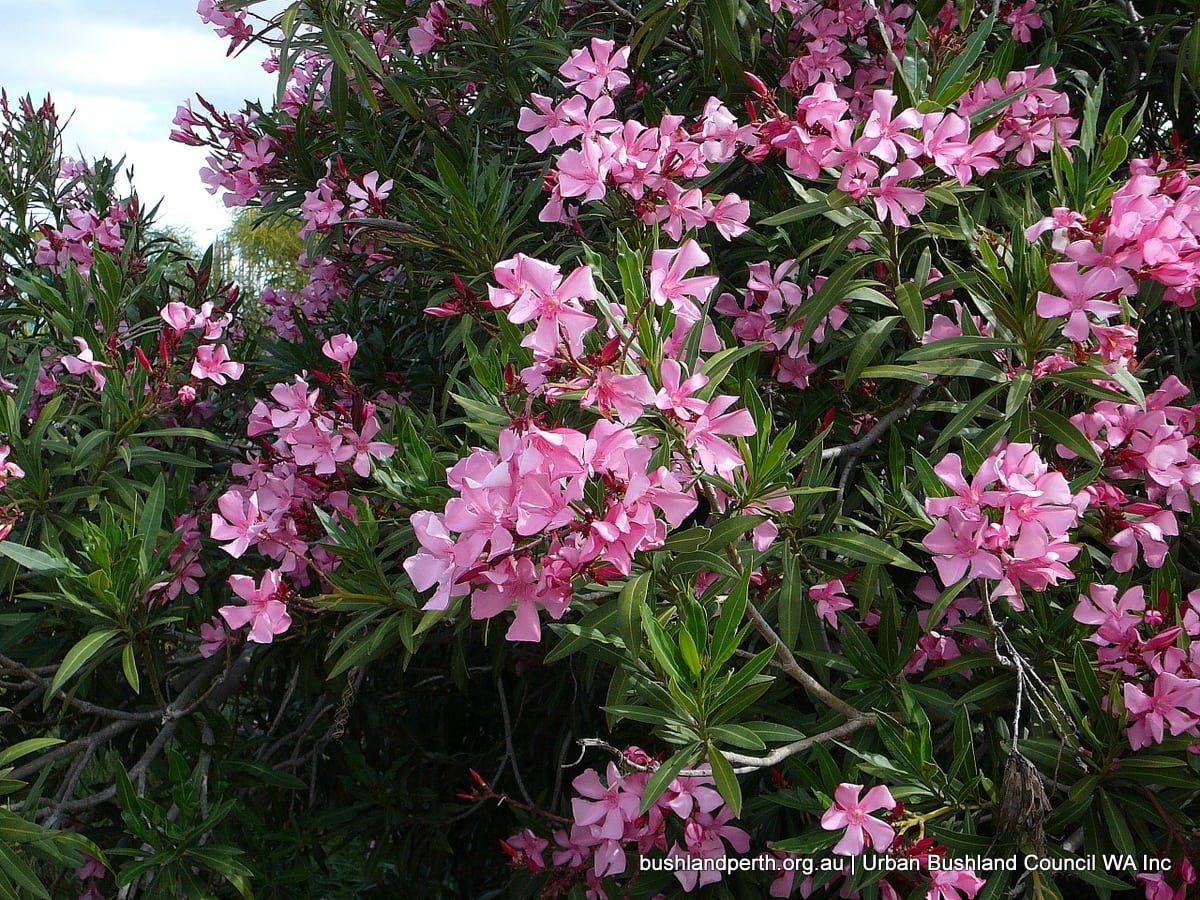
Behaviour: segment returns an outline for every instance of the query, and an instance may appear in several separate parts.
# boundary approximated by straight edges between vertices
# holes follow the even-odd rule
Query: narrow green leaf
[[[6,748],[0,752],[0,767],[6,766],[20,758],[43,749],[64,743],[60,738],[42,737],[25,740]]]
[[[0,869],[14,882],[34,897],[49,900],[50,896],[34,872],[27,863],[17,856],[14,850],[4,843],[0,842]]]
[[[732,657],[739,643],[739,633],[748,603],[748,590],[750,570],[747,568],[739,579],[738,583],[723,604],[711,641],[710,654],[710,662],[713,668],[717,669]]]
[[[1058,413],[1045,409],[1036,409],[1032,413],[1033,423],[1038,432],[1054,440],[1079,456],[1098,466],[1103,464],[1094,447],[1084,434],[1070,421]]]
[[[876,537],[857,533],[846,532],[813,536],[802,539],[803,543],[822,548],[838,554],[846,558],[868,563],[887,564],[914,571],[925,571],[906,555],[888,543]]]
[[[688,684],[686,666],[675,643],[663,627],[657,620],[648,606],[643,603],[641,614],[642,625],[656,659],[665,672],[679,684]]]
[[[27,569],[36,573],[53,577],[60,576],[68,573],[69,567],[65,562],[39,550],[8,541],[0,541],[0,554],[8,557]]]
[[[640,650],[642,628],[640,619],[641,611],[646,600],[652,572],[648,570],[638,574],[625,583],[619,595],[617,604],[619,633],[631,657],[636,659]]]
[[[108,646],[119,633],[116,629],[108,628],[93,631],[80,640],[67,652],[52,681],[47,697],[51,697],[59,691],[64,683],[80,670],[86,663]]]
[[[845,371],[845,381],[847,388],[853,387],[863,369],[873,361],[879,349],[889,336],[900,320],[900,316],[888,316],[876,322],[863,332],[855,342],[848,359]]]
[[[735,817],[740,815],[742,803],[742,793],[737,777],[734,773],[731,765],[721,752],[710,742],[708,746],[708,759],[718,791]]]
[[[124,675],[130,687],[134,690],[135,694],[140,694],[140,679],[138,671],[134,644],[129,643],[124,646],[122,653],[122,666]]]
[[[644,815],[657,800],[677,776],[679,772],[686,768],[696,757],[697,747],[691,746],[678,751],[659,766],[644,787],[640,807],[639,815]]]

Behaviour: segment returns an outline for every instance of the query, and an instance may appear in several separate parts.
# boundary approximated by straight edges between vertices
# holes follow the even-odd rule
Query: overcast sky
[[[240,109],[244,98],[270,97],[276,80],[261,69],[263,50],[255,45],[239,58],[226,58],[226,42],[198,19],[193,0],[0,0],[0,83],[11,97],[31,92],[37,102],[49,92],[62,118],[74,113],[64,135],[65,152],[75,156],[120,158],[133,165],[138,193],[147,207],[161,199],[160,221],[187,229],[204,245],[228,223],[228,214],[220,201],[207,193],[197,174],[205,159],[204,149],[182,146],[167,139],[177,107],[198,92],[224,110]]]

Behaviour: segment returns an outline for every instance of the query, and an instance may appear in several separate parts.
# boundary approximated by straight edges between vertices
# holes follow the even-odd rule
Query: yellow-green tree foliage
[[[244,291],[254,294],[268,287],[279,289],[300,290],[308,279],[297,262],[306,245],[299,235],[300,222],[290,217],[277,214],[270,215],[257,208],[245,208],[238,211],[230,228],[224,234],[221,247],[228,276],[241,284]]]

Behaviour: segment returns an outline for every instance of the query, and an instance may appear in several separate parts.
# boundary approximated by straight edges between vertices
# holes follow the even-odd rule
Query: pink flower
[[[966,869],[955,869],[949,870],[939,869],[930,871],[931,887],[926,896],[927,900],[968,900],[975,897],[986,884],[985,880],[975,875],[974,871]]]
[[[624,780],[614,763],[609,762],[607,770],[607,784],[601,782],[599,775],[594,769],[589,769],[573,780],[572,785],[581,797],[571,800],[572,812],[576,825],[590,828],[594,836],[601,839],[620,840],[624,835],[626,824],[638,818],[641,793],[628,790]]]
[[[837,612],[853,608],[854,603],[845,593],[845,587],[841,579],[834,579],[829,582],[813,585],[809,590],[809,595],[816,603],[818,616],[826,621],[830,627],[837,629],[839,625],[836,615]]]
[[[1090,596],[1081,594],[1073,617],[1078,622],[1099,626],[1089,641],[1103,646],[1123,642],[1130,631],[1140,626],[1146,606],[1143,586],[1135,586],[1124,592],[1119,602],[1115,602],[1117,588],[1111,585],[1093,584],[1090,588]]]
[[[169,302],[160,311],[160,316],[167,324],[177,331],[182,332],[194,327],[197,311],[186,304],[179,302]]]
[[[821,825],[826,830],[846,829],[845,834],[833,850],[835,854],[853,856],[861,854],[868,840],[877,852],[884,852],[889,848],[895,837],[894,829],[878,818],[873,817],[868,814],[881,809],[893,810],[896,803],[887,787],[880,785],[873,788],[860,800],[862,785],[843,783],[835,789],[834,804],[822,816]]]
[[[268,528],[268,522],[259,510],[257,493],[242,494],[243,489],[231,488],[218,499],[219,512],[212,513],[211,536],[214,540],[232,542],[221,547],[234,558],[239,558],[251,544],[257,542],[260,534]]]
[[[73,338],[79,349],[78,355],[72,355],[64,356],[62,362],[69,372],[74,375],[89,374],[93,380],[96,390],[103,390],[107,379],[100,370],[108,368],[114,368],[113,365],[96,361],[92,351],[85,338],[78,336]]]
[[[660,369],[662,387],[654,399],[655,406],[660,410],[670,412],[682,421],[690,421],[705,410],[709,404],[693,395],[708,383],[708,377],[702,374],[694,374],[681,382],[682,368],[676,360],[668,358],[663,360]]]
[[[1018,43],[1028,43],[1032,38],[1031,30],[1040,29],[1043,25],[1043,19],[1035,10],[1037,0],[1026,0],[1020,7],[1016,6],[1004,17],[1004,21],[1011,26],[1013,40]]]
[[[1137,750],[1163,741],[1167,730],[1176,736],[1193,729],[1200,723],[1200,680],[1182,677],[1165,672],[1157,676],[1151,694],[1147,695],[1139,686],[1127,682],[1122,685],[1123,697],[1126,708],[1134,720],[1127,731],[1131,748]]]
[[[235,593],[248,603],[244,606],[222,606],[218,611],[232,629],[238,629],[250,623],[249,640],[258,643],[272,643],[275,635],[285,632],[291,626],[291,618],[285,603],[277,598],[288,590],[282,583],[280,570],[267,570],[257,587],[250,576],[236,575],[229,576],[228,583]]]
[[[657,306],[662,306],[669,301],[676,315],[691,323],[698,322],[702,315],[698,304],[704,304],[719,279],[715,276],[684,277],[693,269],[708,264],[709,257],[694,240],[689,239],[676,249],[655,251],[652,256],[649,289],[649,297]]]
[[[704,471],[726,477],[743,464],[742,457],[736,448],[720,436],[749,436],[754,434],[756,429],[753,419],[747,410],[741,409],[730,412],[724,412],[738,399],[731,396],[718,396],[712,400],[689,426],[685,439],[686,445],[693,450],[700,465]]]
[[[613,53],[614,41],[592,38],[589,48],[581,48],[572,51],[569,58],[558,68],[564,85],[593,100],[599,97],[602,93],[617,94],[631,82],[624,70],[629,61],[630,47],[626,46]]]
[[[322,345],[322,353],[328,358],[340,364],[343,372],[349,372],[350,364],[356,354],[358,347],[357,343],[347,335],[343,334],[333,336]]]
[[[197,348],[191,372],[192,376],[199,379],[208,379],[219,385],[224,385],[228,379],[236,380],[240,378],[244,371],[244,364],[230,360],[227,347],[223,344],[217,346],[203,345]]]
[[[1063,330],[1064,336],[1076,342],[1085,342],[1089,335],[1089,321],[1086,314],[1090,312],[1103,322],[1120,313],[1120,305],[1099,298],[1120,288],[1119,282],[1111,270],[1100,268],[1081,272],[1078,266],[1072,262],[1050,264],[1050,272],[1055,285],[1063,292],[1062,296],[1039,291],[1036,310],[1038,315],[1045,318],[1068,317],[1068,321]]]
[[[202,657],[208,658],[219,652],[225,645],[228,639],[228,634],[220,618],[214,616],[211,622],[200,624],[200,636],[201,640],[199,651]]]

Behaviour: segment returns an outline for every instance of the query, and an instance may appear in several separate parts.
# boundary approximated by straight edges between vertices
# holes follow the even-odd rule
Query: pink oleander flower
[[[93,380],[96,390],[102,390],[108,380],[101,370],[115,368],[112,364],[96,361],[92,351],[85,338],[76,335],[73,339],[80,351],[77,355],[63,356],[62,363],[71,374],[76,375],[88,374]]]
[[[339,363],[343,372],[348,373],[353,359],[358,349],[357,343],[346,334],[338,334],[325,341],[322,346],[322,353],[328,358]]]
[[[1038,315],[1045,318],[1068,317],[1068,321],[1063,330],[1064,336],[1076,342],[1086,342],[1090,332],[1087,314],[1090,313],[1104,322],[1121,311],[1118,304],[1101,298],[1120,289],[1120,283],[1111,269],[1095,268],[1082,272],[1075,262],[1052,263],[1049,268],[1054,284],[1063,292],[1061,296],[1039,291],[1036,310]]]
[[[691,270],[708,264],[709,257],[694,240],[688,239],[679,248],[655,251],[652,256],[649,289],[649,299],[660,307],[669,301],[676,315],[692,324],[701,319],[700,305],[706,303],[709,295],[718,282],[717,276],[700,276],[686,277]]]
[[[683,369],[675,359],[663,359],[660,369],[662,387],[656,396],[654,402],[656,408],[665,412],[670,412],[681,421],[691,421],[698,415],[704,412],[708,405],[705,401],[691,395],[704,387],[709,381],[707,376],[697,373],[681,381]]]
[[[1043,25],[1043,19],[1035,10],[1038,0],[1026,0],[1022,5],[1013,7],[1011,11],[1004,17],[1004,21],[1011,26],[1013,40],[1018,43],[1028,43],[1032,38],[1032,30],[1040,29]]]
[[[196,310],[181,302],[169,302],[160,311],[160,316],[169,326],[177,331],[182,332],[194,327],[197,314]]]
[[[885,852],[890,846],[895,837],[895,830],[883,821],[868,814],[881,809],[892,810],[897,805],[887,787],[880,785],[872,788],[860,799],[863,786],[842,782],[835,791],[834,804],[822,815],[821,824],[825,830],[832,831],[845,828],[845,833],[833,850],[835,854],[853,856],[861,854],[868,842],[879,853]]]
[[[1131,748],[1135,750],[1162,742],[1167,731],[1176,736],[1194,730],[1200,722],[1200,679],[1183,678],[1165,671],[1156,677],[1151,694],[1146,694],[1138,685],[1127,682],[1122,685],[1125,707],[1134,720],[1127,730]]]
[[[730,412],[725,412],[738,398],[731,396],[718,396],[708,403],[695,420],[687,425],[685,444],[692,449],[702,469],[709,473],[727,477],[744,463],[738,449],[720,436],[752,436],[757,429],[748,410],[740,409]]]
[[[1097,631],[1087,640],[1103,646],[1120,643],[1125,640],[1130,631],[1135,630],[1141,623],[1146,606],[1143,587],[1139,585],[1126,590],[1117,603],[1116,598],[1117,588],[1111,585],[1092,584],[1087,595],[1081,593],[1073,617],[1077,622],[1097,626]]]
[[[211,622],[200,624],[200,642],[199,651],[202,657],[208,658],[221,651],[226,644],[229,636],[220,617],[214,616]]]
[[[628,66],[630,46],[623,47],[613,53],[615,42],[594,37],[590,42],[590,48],[580,48],[572,51],[568,59],[558,68],[564,86],[575,89],[579,93],[592,100],[597,99],[602,93],[617,94],[631,82],[624,70]]]
[[[292,621],[285,602],[278,598],[288,590],[282,581],[280,570],[266,570],[258,586],[250,576],[236,575],[229,576],[228,583],[235,593],[247,602],[245,606],[222,606],[218,611],[232,629],[237,629],[250,624],[249,640],[258,643],[272,643],[275,636],[288,630]]]
[[[226,345],[215,345],[202,345],[196,349],[196,353],[191,372],[192,376],[198,379],[208,379],[219,385],[226,384],[227,379],[238,380],[245,370],[242,363],[231,360]]]
[[[588,769],[572,781],[572,786],[580,796],[571,800],[573,818],[577,826],[591,828],[594,835],[601,839],[619,840],[623,837],[627,824],[638,818],[642,791],[631,791],[613,762],[609,762],[607,770],[607,784],[601,782],[599,775],[594,769]]]
[[[836,615],[838,611],[843,611],[853,608],[854,604],[852,599],[845,594],[846,587],[840,579],[834,579],[828,582],[814,585],[809,588],[809,595],[816,602],[818,617],[824,619],[831,628],[838,629],[839,625]]]
[[[222,545],[222,549],[235,558],[242,556],[250,545],[257,542],[261,534],[269,528],[269,523],[260,510],[257,492],[243,493],[243,489],[231,488],[218,499],[218,512],[213,512],[210,535],[215,540],[232,542]]]
[[[971,870],[965,869],[943,870],[930,871],[931,886],[926,896],[927,900],[968,900],[975,897],[986,884],[986,880],[979,877]]]

